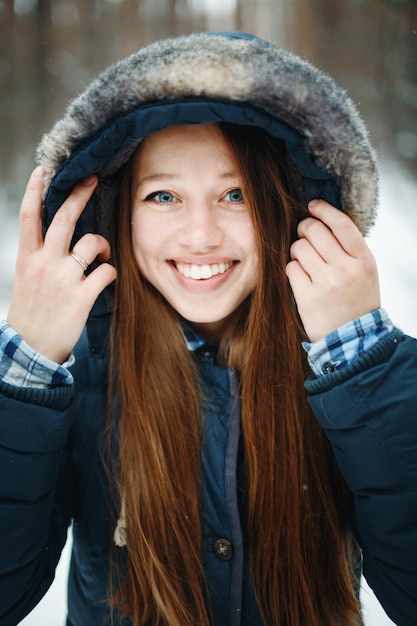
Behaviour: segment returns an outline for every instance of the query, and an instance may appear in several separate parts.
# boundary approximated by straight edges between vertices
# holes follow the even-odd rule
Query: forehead
[[[226,171],[235,173],[236,169],[231,147],[217,124],[216,123],[179,126],[170,126],[147,137],[143,140],[137,150],[133,165],[135,178],[152,175],[155,171],[174,174],[185,168],[194,171],[200,167],[204,172],[204,166],[210,165],[210,172],[223,175]]]

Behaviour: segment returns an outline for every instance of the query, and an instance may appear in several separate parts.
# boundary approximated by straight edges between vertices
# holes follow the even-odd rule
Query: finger
[[[324,262],[334,262],[337,257],[341,253],[345,254],[344,250],[328,226],[316,218],[306,218],[300,222],[297,228],[297,233],[299,237],[300,244],[297,249],[302,249],[312,247]],[[304,247],[301,243],[304,242]]]
[[[320,276],[323,272],[326,261],[311,242],[307,238],[303,237],[295,241],[290,248],[290,256],[292,260],[297,262],[306,274],[312,279],[313,276]]]
[[[86,277],[82,287],[84,291],[86,300],[89,301],[89,308],[91,309],[95,301],[101,292],[115,280],[117,276],[116,269],[108,263],[103,263],[94,270],[91,274]]]
[[[83,283],[80,288],[80,296],[84,303],[84,307],[87,303],[87,309],[90,310],[93,308],[95,302],[104,289],[110,285],[117,277],[116,268],[108,263],[104,263],[99,266],[85,278]]]
[[[73,235],[76,223],[94,192],[98,181],[96,176],[91,175],[79,183],[74,189],[56,213],[49,227],[45,236],[45,247],[50,248],[62,254],[67,254]]]
[[[95,260],[106,261],[110,258],[110,244],[104,237],[98,234],[88,233],[81,238],[74,247],[70,254],[78,264],[85,271],[90,264]]]
[[[310,275],[306,272],[298,260],[294,259],[287,264],[286,269],[286,274],[289,281],[295,296],[299,290],[302,294],[311,286],[312,282]]]
[[[38,167],[33,171],[29,180],[22,200],[19,217],[19,255],[28,255],[37,250],[42,243],[41,213],[43,186],[44,188],[44,171],[42,167]]]
[[[350,255],[357,258],[361,256],[367,248],[367,246],[362,234],[349,216],[323,200],[313,200],[308,206],[310,213],[328,227],[336,238],[344,250]]]

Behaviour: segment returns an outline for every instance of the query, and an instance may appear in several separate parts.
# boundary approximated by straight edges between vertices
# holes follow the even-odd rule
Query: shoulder
[[[353,364],[344,370],[329,375],[324,381],[317,379],[306,383],[307,390],[310,386],[309,402],[318,420],[329,436],[333,437],[344,436],[349,433],[364,440],[370,439],[379,446],[383,442],[387,449],[395,450],[395,458],[401,450],[406,455],[414,456],[414,450],[417,445],[417,421],[414,416],[417,403],[417,341],[395,329]]]

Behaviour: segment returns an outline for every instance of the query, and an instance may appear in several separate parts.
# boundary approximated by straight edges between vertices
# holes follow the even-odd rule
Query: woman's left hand
[[[294,242],[290,250],[291,261],[287,264],[287,275],[294,294],[300,316],[309,340],[315,342],[340,326],[380,307],[380,294],[376,262],[361,233],[349,217],[323,200],[316,200],[309,203],[309,210],[312,216],[301,221],[297,231],[299,239]]]

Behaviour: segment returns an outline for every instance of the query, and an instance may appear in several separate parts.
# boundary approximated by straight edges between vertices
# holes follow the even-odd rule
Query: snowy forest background
[[[417,58],[417,2],[412,0],[46,0],[0,0],[0,318],[5,317],[12,284],[17,241],[17,219],[19,203],[30,172],[33,168],[35,148],[41,137],[62,113],[66,102],[80,92],[98,72],[114,61],[159,38],[202,30],[241,30],[251,32],[303,56],[333,76],[354,100],[367,124],[380,158],[381,193],[379,219],[368,241],[379,263],[383,303],[395,323],[408,333],[417,336]],[[62,626],[65,622],[65,583],[70,551],[67,545],[58,572],[57,579],[44,601],[21,623],[27,626]],[[384,626],[391,624],[365,584],[362,595],[367,626]]]

